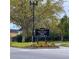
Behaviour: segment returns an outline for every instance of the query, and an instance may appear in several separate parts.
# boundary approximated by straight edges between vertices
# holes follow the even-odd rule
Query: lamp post
[[[38,1],[32,0],[30,0],[30,5],[32,5],[32,14],[33,20],[33,24],[32,28],[33,26],[32,33],[32,43],[34,40],[34,26],[35,28],[34,23],[35,18],[35,14],[34,10],[35,12],[35,7],[38,3]]]

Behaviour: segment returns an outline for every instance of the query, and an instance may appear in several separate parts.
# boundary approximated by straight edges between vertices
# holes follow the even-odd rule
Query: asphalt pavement
[[[12,48],[11,46],[10,53],[10,59],[69,59],[69,48],[62,48],[64,47],[53,49],[26,49],[16,48]]]

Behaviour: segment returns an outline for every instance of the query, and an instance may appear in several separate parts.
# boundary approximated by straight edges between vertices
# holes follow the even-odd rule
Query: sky
[[[69,16],[69,0],[65,0],[67,1],[63,4],[64,8],[65,11],[68,16]]]
[[[65,13],[66,14],[69,16],[69,0],[64,0],[67,2],[64,2],[63,7],[64,7]],[[18,31],[19,27],[18,26],[12,23],[10,23],[10,29],[17,29]],[[60,15],[63,16],[65,14]]]

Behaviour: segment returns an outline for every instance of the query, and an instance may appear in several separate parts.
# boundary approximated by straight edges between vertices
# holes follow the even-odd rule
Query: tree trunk
[[[25,42],[25,37],[26,36],[22,35],[22,42]]]
[[[28,28],[26,31],[26,41],[28,38]]]
[[[26,38],[25,33],[25,29],[21,30],[23,31],[22,34],[22,42],[25,42],[25,36]]]
[[[22,42],[25,42],[25,40],[28,36],[28,28],[25,32],[25,30],[23,30],[22,37]]]
[[[61,41],[63,41],[63,35],[61,35]]]

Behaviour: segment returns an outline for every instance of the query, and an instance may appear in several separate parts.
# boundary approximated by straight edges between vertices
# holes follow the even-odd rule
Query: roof
[[[17,33],[22,30],[10,29],[10,32]]]

